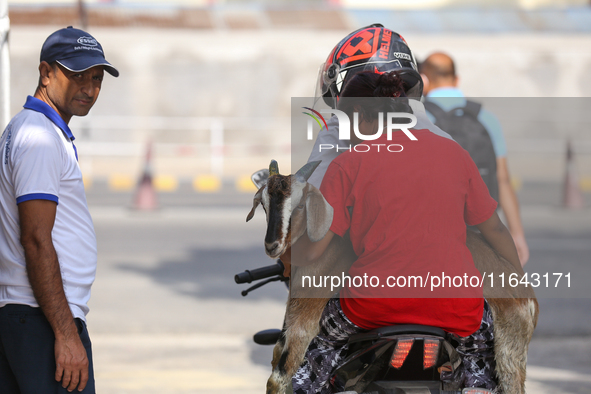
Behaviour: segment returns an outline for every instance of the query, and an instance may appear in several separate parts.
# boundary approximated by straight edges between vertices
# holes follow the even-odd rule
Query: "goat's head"
[[[265,248],[268,255],[273,258],[277,258],[282,254],[306,232],[312,242],[320,241],[328,231],[332,222],[333,210],[317,188],[306,182],[321,161],[311,162],[305,165],[293,175],[284,176],[279,174],[277,162],[272,160],[269,169],[269,176],[254,196],[253,207],[246,220],[249,221],[253,216],[258,205],[262,203],[267,218],[267,230],[265,238]]]

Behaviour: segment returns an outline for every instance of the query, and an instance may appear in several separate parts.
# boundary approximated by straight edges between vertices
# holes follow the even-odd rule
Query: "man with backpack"
[[[518,200],[510,180],[507,162],[507,149],[501,126],[498,120],[492,113],[481,108],[480,104],[465,98],[461,90],[457,88],[458,80],[452,58],[446,54],[438,52],[428,56],[420,66],[420,71],[424,81],[425,108],[435,124],[448,133],[468,152],[476,164],[484,181],[487,186],[492,197],[498,201],[506,216],[509,228],[517,248],[521,264],[525,265],[529,258],[529,250],[525,238],[519,211]]]

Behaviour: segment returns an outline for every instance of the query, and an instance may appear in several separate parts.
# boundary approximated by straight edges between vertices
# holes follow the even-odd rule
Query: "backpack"
[[[478,115],[481,109],[481,104],[467,100],[466,105],[462,107],[455,108],[447,112],[432,101],[425,101],[425,108],[434,116],[436,120],[435,124],[450,135],[458,144],[468,152],[475,163],[488,189],[491,196],[495,201],[499,202],[499,196],[497,176],[496,156],[491,138],[487,130],[478,119]]]

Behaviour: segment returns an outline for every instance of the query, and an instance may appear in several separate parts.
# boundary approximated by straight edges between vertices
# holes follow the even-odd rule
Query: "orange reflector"
[[[462,394],[492,394],[493,392],[487,389],[479,388],[466,388],[462,390]]]
[[[391,358],[390,365],[398,370],[402,366],[411,349],[415,339],[400,339],[397,343],[394,351]]]
[[[435,366],[437,361],[437,357],[439,352],[440,341],[436,339],[424,339],[424,351],[423,364],[424,370]]]

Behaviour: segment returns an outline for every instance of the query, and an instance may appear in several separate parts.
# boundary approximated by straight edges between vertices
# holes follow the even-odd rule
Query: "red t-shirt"
[[[352,244],[358,258],[349,271],[349,278],[366,276],[365,282],[346,283],[341,292],[341,303],[344,313],[358,326],[367,329],[396,324],[419,324],[439,327],[462,336],[470,335],[479,328],[483,311],[482,288],[468,285],[471,277],[481,278],[466,245],[466,224],[473,225],[481,223],[490,218],[497,206],[489,192],[469,154],[454,141],[438,136],[427,130],[412,130],[418,141],[411,141],[401,132],[394,132],[392,142],[385,138],[365,143],[371,148],[368,153],[365,146],[358,146],[359,152],[349,151],[338,156],[330,165],[324,177],[320,190],[335,212],[330,230],[341,237],[349,230]],[[403,146],[402,152],[388,152],[387,145],[398,144]],[[434,275],[444,279],[444,286],[430,288],[436,281]],[[451,281],[459,275],[463,283]],[[371,276],[377,276],[380,282],[370,281]],[[384,144],[377,153],[377,146],[371,144]],[[401,149],[393,146],[392,151]]]

